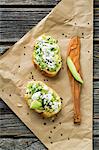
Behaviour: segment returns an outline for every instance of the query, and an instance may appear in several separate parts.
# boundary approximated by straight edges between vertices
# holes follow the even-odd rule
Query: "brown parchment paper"
[[[4,54],[0,58],[0,96],[4,101],[16,114],[26,125],[45,145],[45,146],[51,150],[92,150],[92,71],[92,61],[93,55],[92,57],[93,50],[92,52],[93,44],[92,43],[93,37],[92,25],[93,21],[92,22],[93,7],[92,0],[77,0],[79,1],[71,0],[63,0],[52,10],[50,14],[45,17],[36,27],[31,30],[13,46]],[[49,86],[53,88],[63,99],[63,107],[61,112],[60,112],[53,122],[51,119],[44,119],[39,115],[30,110],[29,109],[23,97],[22,89],[24,85],[27,81],[33,78],[36,80],[41,80]],[[35,69],[32,63],[32,56],[33,46],[35,39],[43,33],[50,35],[57,39],[61,49],[61,53],[63,60],[63,66],[61,70],[58,75],[54,78],[48,78],[43,76],[39,71]],[[81,37],[81,65],[84,82],[82,87],[81,98],[81,112],[82,120],[81,125],[77,126],[73,124],[73,107],[71,89],[67,72],[66,65],[66,58],[67,46],[70,40],[75,34]]]

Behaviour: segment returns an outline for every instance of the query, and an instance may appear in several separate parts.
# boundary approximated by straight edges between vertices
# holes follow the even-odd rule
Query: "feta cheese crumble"
[[[60,68],[62,64],[61,59],[60,53],[60,49],[55,39],[54,40],[51,36],[47,36],[43,35],[37,39],[34,49],[34,54],[35,58],[41,69],[48,69],[50,71],[55,71],[59,68]]]
[[[32,101],[39,101],[42,105],[41,104],[43,110],[50,112],[58,112],[60,110],[61,106],[61,100],[50,88],[49,89],[47,85],[43,85],[39,83],[29,83],[26,90],[26,94],[27,94],[29,98],[31,98]]]

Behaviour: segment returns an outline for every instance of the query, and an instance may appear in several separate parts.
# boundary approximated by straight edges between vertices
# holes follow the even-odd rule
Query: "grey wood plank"
[[[51,0],[0,0],[0,5],[36,5],[34,6],[39,5],[41,6],[44,5],[42,6],[46,5],[44,6],[48,5],[46,6],[51,5],[55,5],[60,1],[58,0],[53,0],[55,1]]]
[[[14,43],[12,45],[11,43],[8,45],[0,45],[0,54],[2,54],[6,52]]]
[[[43,18],[51,11],[51,8],[38,8],[40,9],[36,8],[1,8],[0,11],[0,42],[16,42],[18,40],[26,33],[38,23]]]
[[[36,8],[19,8],[15,7],[17,8],[1,8],[0,11],[0,42],[16,42],[18,40],[27,32],[33,27],[43,18],[50,12],[52,8],[38,8],[40,9]],[[98,24],[99,20],[98,17],[99,9],[95,9],[95,18],[94,22],[95,26],[94,33],[95,31],[94,37],[94,41],[98,41],[99,39],[99,30],[98,32],[99,22]]]
[[[47,148],[36,138],[24,138],[18,139],[4,138],[0,138],[0,150],[47,150]]]
[[[21,121],[9,108],[3,101],[0,101],[0,137],[35,137],[35,135],[24,125]]]
[[[94,119],[94,135],[95,137],[99,136],[99,119]]]
[[[94,69],[94,79],[99,79],[99,44],[94,44],[93,53],[94,58],[93,56],[94,65],[93,63]],[[99,42],[98,41],[98,43],[99,43]]]
[[[94,145],[94,150],[99,150],[99,137],[94,137],[94,142],[93,147]]]
[[[94,2],[97,3],[94,5],[98,7],[98,8],[94,8],[94,39],[95,41],[99,41],[99,5],[99,1]]]
[[[99,89],[99,81],[94,81],[93,84],[94,91],[96,89]]]

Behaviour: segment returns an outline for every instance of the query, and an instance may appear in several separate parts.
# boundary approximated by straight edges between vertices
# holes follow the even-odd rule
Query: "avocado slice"
[[[33,109],[40,109],[42,107],[42,103],[36,100],[35,100],[31,102],[30,108]]]
[[[83,81],[79,73],[78,73],[74,64],[70,57],[68,55],[67,59],[67,63],[68,67],[74,78],[82,84],[83,84]]]

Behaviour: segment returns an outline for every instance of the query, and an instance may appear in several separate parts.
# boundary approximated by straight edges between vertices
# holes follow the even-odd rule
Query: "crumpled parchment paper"
[[[93,69],[92,71],[93,55],[93,32],[92,28],[93,22],[92,18],[93,10],[93,4],[92,0],[81,0],[77,1],[73,0],[62,0],[51,12],[51,13],[44,18],[36,27],[31,30],[13,46],[5,53],[0,57],[0,95],[3,100],[26,125],[45,145],[48,149],[53,150],[92,150],[92,105],[93,107],[92,98],[92,75]],[[61,112],[56,116],[54,121],[51,119],[44,119],[38,114],[29,109],[23,97],[23,88],[27,81],[32,80],[30,79],[37,80],[41,80],[49,86],[53,88],[63,99],[63,107]],[[32,57],[33,47],[35,39],[43,33],[52,36],[58,40],[59,45],[61,49],[61,53],[63,60],[63,65],[61,70],[57,76],[53,78],[49,78],[45,77],[33,66],[32,61]],[[81,65],[84,82],[82,87],[81,98],[81,110],[82,120],[81,125],[77,126],[73,124],[73,107],[71,89],[67,72],[66,63],[66,58],[67,48],[70,38],[76,35],[81,36]]]

